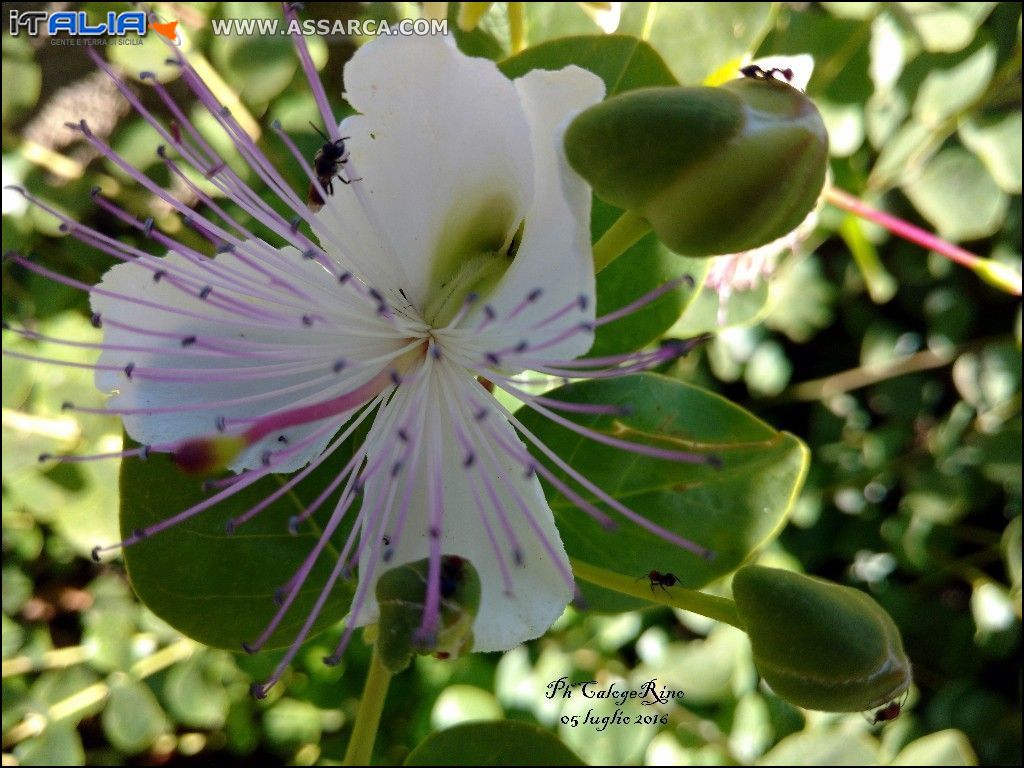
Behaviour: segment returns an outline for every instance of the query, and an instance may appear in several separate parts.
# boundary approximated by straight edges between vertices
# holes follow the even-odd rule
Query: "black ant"
[[[341,168],[348,160],[349,154],[344,142],[351,137],[343,137],[332,141],[316,126],[310,123],[311,127],[324,139],[324,143],[316,153],[313,159],[313,168],[320,185],[329,195],[333,195],[333,181],[335,177],[345,184],[350,184],[352,180],[346,179],[339,173]],[[319,211],[323,206],[325,202],[315,183],[311,182],[308,189],[307,204],[313,212]]]
[[[673,573],[662,573],[656,570],[652,570],[647,574],[638,578],[637,581],[647,577],[649,581],[652,593],[653,593],[656,586],[662,588],[663,591],[668,592],[667,588],[675,585],[680,581]]]
[[[757,65],[752,64],[743,67],[739,70],[741,74],[748,78],[760,80],[780,81],[780,78],[776,75],[781,76],[781,80],[790,83],[794,76],[792,68],[774,68],[764,69]]]

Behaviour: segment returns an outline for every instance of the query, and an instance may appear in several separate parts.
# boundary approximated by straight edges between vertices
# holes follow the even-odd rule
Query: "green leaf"
[[[306,479],[230,536],[224,529],[227,521],[254,506],[280,487],[282,479],[269,477],[180,524],[123,550],[130,581],[139,597],[151,610],[178,630],[208,645],[236,650],[259,635],[276,610],[273,594],[290,578],[313,547],[320,528],[312,524],[334,508],[338,493],[327,500],[308,526],[293,537],[287,530],[288,517],[296,514],[323,489],[347,457],[344,446]],[[199,480],[182,474],[165,455],[153,455],[145,462],[125,461],[121,471],[121,530],[123,536],[164,519],[205,499]],[[329,575],[337,551],[328,545],[282,623],[266,646],[272,648],[290,644]],[[313,631],[320,632],[345,615],[353,593],[351,584],[340,581],[334,588]],[[351,509],[335,533],[334,542],[344,542],[356,511]]]
[[[598,274],[596,288],[598,317],[610,313],[635,301],[666,282],[689,276],[689,281],[668,292],[646,306],[619,319],[601,326],[596,330],[594,343],[586,356],[594,357],[619,354],[642,348],[660,338],[690,306],[698,294],[709,265],[708,260],[681,257],[668,250],[651,232]],[[595,242],[621,214],[621,210],[595,198],[592,216],[592,231]]]
[[[102,714],[101,719],[104,732],[111,745],[120,751],[129,754],[136,754],[145,750],[163,733],[168,729],[167,718],[149,687],[144,683],[125,676],[112,684],[108,703]]]
[[[73,724],[65,721],[49,724],[41,734],[25,741],[15,747],[14,754],[18,761],[17,765],[30,766],[74,766],[85,765],[85,754],[81,740]]]
[[[676,85],[676,80],[656,51],[648,43],[627,35],[569,37],[551,41],[530,48],[499,63],[500,70],[510,78],[517,78],[534,69],[558,70],[571,65],[579,66],[596,74],[604,81],[607,90],[606,97],[641,87]]]
[[[1020,194],[1022,189],[1022,155],[1021,151],[1022,117],[1021,109],[1017,109],[999,116],[972,118],[960,126],[960,136],[966,145],[980,158],[1001,188],[1006,192],[1012,194]]]
[[[674,574],[682,587],[699,588],[730,572],[780,530],[804,478],[808,460],[805,446],[792,435],[778,432],[744,410],[717,395],[660,375],[642,374],[606,381],[600,380],[573,384],[548,392],[546,396],[570,402],[604,403],[628,406],[632,412],[626,416],[591,416],[578,419],[580,424],[618,438],[720,459],[722,467],[665,460],[630,453],[589,440],[523,408],[516,416],[560,457],[569,457],[572,466],[613,497],[651,521],[714,552],[714,560],[703,559],[625,519],[584,490],[581,495],[611,515],[620,525],[609,532],[551,487],[546,490],[569,556],[577,560],[616,573],[637,577],[653,569]],[[622,610],[644,604],[636,600],[609,599],[606,592],[584,589],[591,608],[602,610]],[[565,474],[556,469],[557,476],[565,482]]]
[[[183,663],[176,665],[169,671],[163,690],[163,695],[170,712],[178,723],[190,727],[212,730],[223,727],[226,721],[230,705],[228,694],[224,686],[211,672],[211,654],[198,654]]]
[[[927,735],[915,740],[902,749],[889,765],[908,766],[971,766],[979,764],[977,758],[966,736],[958,730],[948,729]]]
[[[645,25],[650,27],[649,43],[663,56],[673,72],[684,83],[697,85],[728,62],[739,59],[754,47],[773,16],[772,4],[753,2],[658,3],[624,3],[623,29],[640,35]]]
[[[904,184],[904,191],[924,217],[937,228],[942,237],[956,241],[961,241],[982,238],[993,234],[1001,229],[1009,202],[1007,195],[1001,191],[983,164],[974,156],[963,149],[953,148],[942,151],[932,160],[918,177]]]
[[[515,721],[466,723],[431,734],[412,751],[405,761],[405,765],[421,766],[432,765],[499,766],[504,765],[584,765],[583,761],[550,733],[531,724]]]
[[[761,758],[758,765],[775,766],[823,765],[834,766],[870,766],[879,764],[877,744],[865,734],[857,734],[830,729],[827,730],[806,731],[791,735],[781,741],[771,750]]]

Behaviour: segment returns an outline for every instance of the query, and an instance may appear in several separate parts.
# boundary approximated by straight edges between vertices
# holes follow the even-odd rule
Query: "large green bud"
[[[870,710],[898,698],[911,684],[911,672],[898,629],[892,619],[870,596],[858,590],[794,572],[758,566],[740,568],[733,578],[733,592],[738,612],[751,640],[755,664],[760,674],[779,696],[803,708],[838,712]]]
[[[419,637],[428,582],[429,558],[401,565],[382,574],[376,583],[376,595],[380,611],[376,637],[377,648],[382,662],[393,674],[408,668],[414,654],[435,654],[443,658],[456,657],[472,649],[473,639],[472,628],[480,602],[480,579],[471,562],[458,556],[446,555],[441,557],[440,580],[440,613],[436,636],[428,638]]]
[[[598,197],[643,216],[668,248],[688,256],[709,256],[743,251],[769,243],[795,229],[813,208],[824,185],[828,156],[828,135],[818,110],[802,92],[778,80],[745,78],[731,81],[719,87],[665,87],[634,90],[611,98],[582,112],[569,126],[564,141],[570,165],[591,184]]]

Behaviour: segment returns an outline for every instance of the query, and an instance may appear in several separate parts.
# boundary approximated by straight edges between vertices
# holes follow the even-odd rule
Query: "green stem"
[[[725,623],[745,631],[734,602],[730,599],[676,586],[663,589],[657,588],[652,591],[646,578],[638,580],[619,574],[576,560],[572,560],[572,566],[575,576],[592,584],[624,594],[691,612]]]
[[[369,765],[380,722],[381,715],[392,675],[380,660],[375,644],[370,667],[357,713],[351,738],[343,762],[345,766]]]
[[[639,215],[631,211],[626,211],[601,237],[593,246],[593,255],[595,274],[599,273],[650,231],[650,224]]]

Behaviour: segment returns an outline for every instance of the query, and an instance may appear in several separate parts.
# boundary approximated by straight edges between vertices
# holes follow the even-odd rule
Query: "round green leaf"
[[[975,156],[962,149],[954,148],[943,151],[932,160],[918,177],[904,184],[904,190],[917,209],[946,238],[957,242],[991,236],[1001,228],[1009,203],[1008,197],[999,188],[983,164]]]
[[[274,592],[286,583],[315,544],[321,529],[315,521],[324,520],[336,504],[338,492],[328,499],[306,527],[293,537],[287,530],[287,522],[321,491],[346,459],[344,446],[305,480],[231,535],[225,531],[227,521],[251,508],[280,487],[281,479],[268,476],[198,515],[124,550],[125,564],[135,592],[152,611],[180,631],[208,645],[238,650],[242,642],[253,642],[276,611]],[[124,538],[206,499],[199,479],[182,474],[165,455],[154,454],[146,461],[124,461],[121,470],[121,530]],[[338,551],[329,544],[267,647],[278,647],[291,643],[326,580]],[[321,631],[345,615],[354,590],[348,582],[337,583],[313,631]],[[344,542],[356,511],[351,509],[333,539]]]
[[[156,738],[167,730],[168,725],[166,717],[152,692],[145,683],[125,677],[112,684],[108,703],[101,716],[102,725],[106,737],[115,748],[127,754],[136,754],[148,748]]]
[[[411,752],[404,765],[422,766],[433,765],[497,766],[508,765],[531,765],[544,766],[567,765],[584,765],[583,761],[550,733],[534,725],[516,721],[466,723],[430,735]]]
[[[722,467],[652,458],[593,441],[523,408],[516,417],[560,457],[571,457],[571,465],[614,498],[656,524],[715,552],[712,560],[699,557],[629,521],[584,490],[582,494],[619,523],[614,530],[607,530],[550,486],[546,493],[570,557],[612,572],[635,577],[654,569],[675,574],[683,587],[699,588],[730,572],[780,530],[803,481],[808,459],[806,449],[795,436],[779,432],[720,396],[660,375],[643,374],[613,379],[570,384],[547,393],[547,397],[578,403],[603,403],[628,406],[630,415],[605,415],[574,418],[578,423],[616,438],[718,458]],[[606,592],[584,588],[589,606],[599,610],[623,610],[643,604],[637,600],[609,599]],[[564,473],[555,469],[558,478],[574,486]],[[548,461],[535,451],[538,460]]]
[[[958,730],[949,729],[930,734],[915,740],[902,749],[889,765],[906,766],[970,766],[978,764],[978,760],[966,736]]]
[[[623,35],[594,36],[593,35],[562,38],[537,45],[498,64],[503,73],[510,78],[517,78],[535,69],[558,70],[571,65],[579,66],[592,72],[605,82],[607,97],[640,87],[676,85],[675,79],[657,52],[646,43],[634,37]]]

